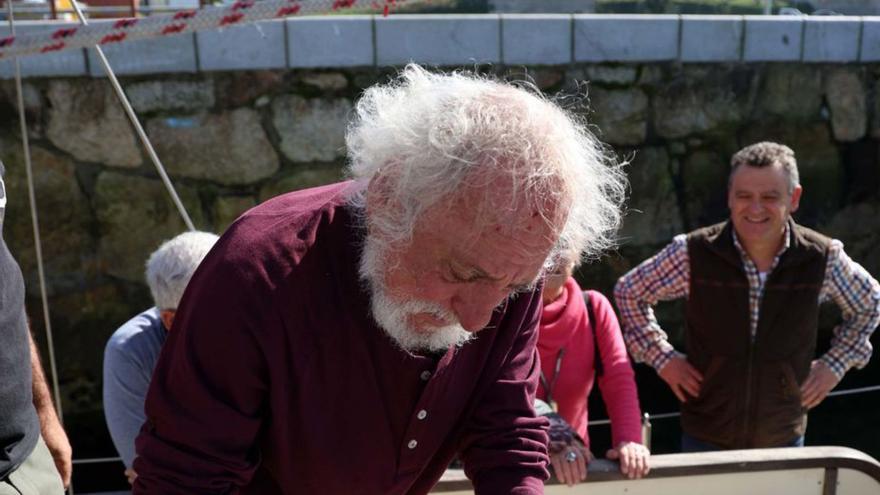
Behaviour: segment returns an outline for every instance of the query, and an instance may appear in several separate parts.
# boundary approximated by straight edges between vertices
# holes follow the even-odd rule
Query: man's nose
[[[462,327],[469,332],[475,332],[484,328],[489,322],[494,310],[503,300],[504,296],[499,297],[497,292],[489,288],[483,288],[463,292],[453,299],[452,309]]]

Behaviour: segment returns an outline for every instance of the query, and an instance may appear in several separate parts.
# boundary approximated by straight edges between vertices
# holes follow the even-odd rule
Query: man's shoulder
[[[270,199],[245,213],[222,235],[210,257],[218,253],[226,260],[242,265],[257,265],[264,266],[274,260],[297,261],[316,242],[320,229],[330,224],[337,224],[341,218],[347,217],[347,199],[353,187],[353,182],[344,182],[284,194]]]
[[[790,222],[793,228],[793,234],[799,245],[803,247],[825,253],[835,240],[830,237],[812,229],[805,227],[794,222]]]
[[[729,223],[725,221],[704,227],[696,229],[683,235],[683,239],[688,243],[700,242],[704,242],[708,243],[713,242],[721,235]],[[676,238],[682,238],[680,236]]]
[[[158,308],[153,307],[140,313],[129,320],[117,329],[108,340],[105,353],[112,354],[137,355],[145,351],[151,352],[161,348],[165,330],[162,323]]]

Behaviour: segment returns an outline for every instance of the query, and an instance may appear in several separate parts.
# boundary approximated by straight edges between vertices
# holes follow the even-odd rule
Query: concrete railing
[[[880,61],[880,17],[714,16],[670,15],[540,15],[493,14],[489,15],[421,15],[301,17],[105,47],[112,66],[120,75],[295,68],[394,66],[412,61],[431,65],[496,64],[521,65],[559,65],[573,63],[675,61],[686,63],[717,62],[778,62],[839,63]],[[93,51],[73,50],[22,58],[23,74],[28,77],[103,75]],[[58,28],[59,23],[32,21],[17,24],[18,34]],[[0,62],[0,77],[12,77],[12,64],[8,60]],[[0,28],[0,36],[8,35],[9,27]]]

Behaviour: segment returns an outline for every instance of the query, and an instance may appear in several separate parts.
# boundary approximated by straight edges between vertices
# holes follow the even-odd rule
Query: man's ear
[[[803,192],[803,186],[797,185],[792,192],[791,196],[791,200],[790,207],[791,205],[790,213],[796,212],[799,206],[799,202]]]
[[[160,317],[162,321],[166,331],[170,330],[172,325],[175,314],[176,314],[176,310],[165,309],[160,311]]]

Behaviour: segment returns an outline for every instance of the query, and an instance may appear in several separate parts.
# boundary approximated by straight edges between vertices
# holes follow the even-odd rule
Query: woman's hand
[[[644,445],[633,442],[621,442],[618,446],[607,451],[606,457],[611,460],[619,460],[620,468],[622,474],[630,479],[637,479],[647,475],[650,470],[649,462],[650,456],[650,452]]]
[[[551,462],[556,478],[561,482],[571,486],[586,479],[587,475],[587,466],[594,458],[591,452],[579,441],[575,440],[568,446],[550,455]]]

